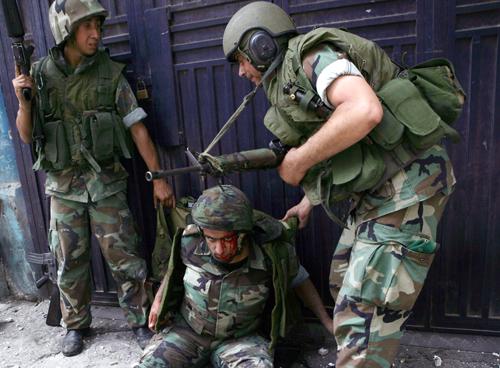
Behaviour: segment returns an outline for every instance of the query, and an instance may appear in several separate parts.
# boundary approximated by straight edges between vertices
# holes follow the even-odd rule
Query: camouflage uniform
[[[330,291],[336,303],[334,313],[334,331],[339,350],[336,365],[340,368],[369,367],[390,367],[397,352],[404,327],[423,285],[438,246],[435,241],[437,226],[455,182],[452,166],[445,149],[438,144],[424,152],[411,164],[398,172],[378,189],[354,197],[355,206],[348,221],[348,228],[344,230],[334,253],[330,271]],[[320,73],[335,61],[346,58],[345,54],[327,45],[320,45],[303,58],[303,68],[314,86]],[[344,73],[338,71],[337,75],[360,75],[359,71],[347,68]]]
[[[58,283],[61,294],[61,307],[63,314],[63,322],[68,329],[81,329],[89,326],[91,322],[90,305],[91,296],[90,269],[90,228],[96,237],[118,287],[119,302],[125,312],[131,328],[145,325],[148,305],[144,286],[147,270],[145,261],[137,255],[138,239],[134,222],[126,200],[127,173],[117,158],[103,162],[99,162],[102,171],[98,172],[92,166],[84,162],[60,170],[47,172],[46,192],[51,198],[51,214],[49,238],[50,248],[56,256],[58,263]],[[129,127],[146,116],[145,112],[139,107],[131,89],[124,77],[120,76],[116,87],[115,98],[116,111],[123,120],[125,127]],[[78,71],[90,66],[94,61],[96,55],[83,59],[75,72],[66,62],[60,48],[54,47],[47,57],[52,59],[62,73],[70,77]]]
[[[251,240],[249,257],[236,269],[228,270],[211,261],[211,254],[197,227],[190,224],[184,232],[181,241],[181,262],[186,266],[183,276],[184,291],[179,311],[173,318],[173,322],[152,340],[151,346],[146,349],[138,367],[204,367],[209,361],[216,367],[273,367],[272,347],[269,340],[257,334],[270,293],[277,286],[273,280],[273,263],[264,250],[256,241]],[[288,243],[278,242],[280,248],[288,255],[281,259],[280,265],[288,263],[289,277],[297,279],[298,261],[293,247]],[[168,303],[172,305],[172,299],[163,296]]]
[[[263,73],[262,84],[271,105],[264,118],[264,125],[287,146],[300,147],[322,128],[330,112],[324,105],[334,110],[327,97],[328,88],[336,79],[345,75],[364,78],[380,100],[383,116],[380,122],[367,136],[340,152],[310,167],[300,184],[310,204],[314,206],[321,204],[333,221],[340,222],[328,207],[339,201],[355,196],[348,230],[344,231],[333,257],[330,281],[332,294],[336,300],[334,328],[339,350],[336,367],[389,367],[397,350],[402,328],[419,293],[437,247],[435,240],[436,227],[455,182],[451,164],[445,150],[439,144],[446,136],[456,143],[460,134],[450,126],[460,114],[465,96],[453,72],[453,67],[448,61],[432,61],[402,71],[376,43],[340,29],[319,27],[305,34],[297,35],[297,28],[288,14],[276,4],[256,0],[239,9],[231,18],[224,31],[223,50],[228,61],[242,63],[241,55],[255,68]],[[413,72],[420,67],[426,76],[422,78]]]

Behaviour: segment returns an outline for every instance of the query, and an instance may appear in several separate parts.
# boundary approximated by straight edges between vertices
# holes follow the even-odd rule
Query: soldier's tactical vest
[[[326,161],[320,163],[310,169],[300,184],[313,205],[345,199],[351,194],[376,188],[400,169],[410,163],[421,153],[447,136],[457,139],[459,134],[448,125],[454,122],[460,113],[464,96],[463,91],[455,79],[452,64],[444,59],[436,59],[403,71],[395,65],[383,50],[373,42],[347,32],[333,28],[319,28],[306,34],[295,37],[290,40],[281,66],[273,79],[264,82],[264,87],[271,106],[265,116],[264,125],[284,143],[291,146],[301,145],[324,124],[326,119],[307,107],[309,102],[317,93],[302,68],[302,58],[308,50],[322,43],[328,43],[345,52],[380,98],[384,112],[383,120],[366,138]],[[286,84],[296,86],[306,91],[304,100],[298,102],[282,90]]]
[[[118,82],[124,65],[112,61],[106,53],[100,50],[83,67],[79,66],[74,74],[66,75],[57,64],[55,53],[60,51],[54,48],[50,54],[34,66],[34,77],[39,91],[33,136],[34,148],[37,160],[34,166],[35,170],[42,169],[48,171],[60,170],[73,166],[91,166],[99,173],[101,163],[110,160],[117,156],[131,157],[132,148],[129,134],[115,109],[115,94]]]

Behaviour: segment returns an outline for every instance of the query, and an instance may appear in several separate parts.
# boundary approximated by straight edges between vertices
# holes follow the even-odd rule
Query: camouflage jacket
[[[213,336],[217,339],[235,338],[253,333],[261,326],[264,309],[269,301],[273,302],[271,316],[270,347],[273,348],[278,338],[285,336],[288,329],[300,317],[300,309],[294,293],[289,286],[298,271],[298,262],[293,245],[289,241],[280,222],[267,216],[262,216],[255,228],[249,256],[247,260],[240,268],[229,272],[210,261],[210,252],[196,226],[190,225],[182,232],[176,234],[167,272],[164,281],[164,292],[157,325],[157,330],[165,326],[175,314],[180,313],[196,333]]]

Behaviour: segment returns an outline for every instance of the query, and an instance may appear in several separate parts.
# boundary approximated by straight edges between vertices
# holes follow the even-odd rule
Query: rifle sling
[[[253,98],[262,84],[281,63],[284,57],[284,50],[280,52],[280,53],[273,62],[268,69],[263,75],[259,84],[249,93],[244,97],[242,102],[232,115],[230,117],[211,142],[200,156],[210,156],[209,152],[218,142],[222,137],[230,128],[234,123],[239,116]]]

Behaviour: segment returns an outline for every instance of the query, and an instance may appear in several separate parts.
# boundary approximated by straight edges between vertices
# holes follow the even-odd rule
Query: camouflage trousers
[[[119,302],[131,327],[138,327],[146,324],[146,316],[149,305],[144,287],[147,271],[145,261],[137,255],[138,238],[131,212],[128,207],[125,193],[120,192],[98,202],[82,203],[55,197],[51,197],[51,215],[49,235],[50,247],[58,262],[58,285],[60,290],[63,321],[67,329],[79,329],[89,327],[91,323],[90,303],[91,299],[91,254],[90,229],[95,236],[116,283]]]
[[[334,311],[334,332],[338,347],[336,368],[371,368],[390,367],[398,351],[400,339],[403,334],[404,327],[423,285],[437,249],[435,241],[437,225],[449,197],[440,193],[422,202],[376,219],[357,224],[351,217],[348,229],[344,230],[334,254],[330,272],[330,289],[336,303]]]
[[[253,334],[242,337],[222,340],[206,335],[199,335],[187,324],[181,316],[178,316],[172,326],[168,327],[154,337],[144,352],[139,364],[134,367],[139,368],[161,368],[165,367],[182,368],[191,368],[204,367],[209,363],[218,368],[236,368],[273,367],[273,357],[269,349],[269,341],[257,334]]]

